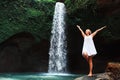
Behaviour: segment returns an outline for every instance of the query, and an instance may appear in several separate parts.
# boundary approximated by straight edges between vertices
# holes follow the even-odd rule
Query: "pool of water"
[[[63,73],[59,74],[55,73],[57,74],[50,73],[52,74],[48,73],[10,73],[8,74],[0,74],[0,80],[73,80],[77,77],[81,76],[83,75],[73,74],[61,74]]]

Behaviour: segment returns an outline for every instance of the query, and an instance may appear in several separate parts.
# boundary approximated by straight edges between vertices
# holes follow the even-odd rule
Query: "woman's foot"
[[[94,75],[92,74],[88,74],[89,77],[92,77]]]

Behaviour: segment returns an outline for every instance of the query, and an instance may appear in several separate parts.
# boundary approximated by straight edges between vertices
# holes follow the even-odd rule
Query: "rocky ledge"
[[[74,80],[120,80],[120,63],[110,62],[107,64],[107,67],[104,73],[96,74],[95,73],[92,77],[86,76],[79,77]]]
[[[112,73],[101,73],[99,74],[95,74],[91,77],[87,76],[88,75],[80,77],[79,77],[74,80],[112,80],[112,78],[108,76]]]

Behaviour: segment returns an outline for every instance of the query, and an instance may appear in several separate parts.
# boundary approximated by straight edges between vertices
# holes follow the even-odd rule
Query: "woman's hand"
[[[106,28],[108,26],[103,26],[102,29]]]
[[[77,25],[78,28],[81,28],[79,27],[81,26]]]
[[[81,28],[78,24],[77,27],[80,31],[81,29]]]

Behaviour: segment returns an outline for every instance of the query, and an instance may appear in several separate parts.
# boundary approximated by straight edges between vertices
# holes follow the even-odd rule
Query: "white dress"
[[[82,54],[85,53],[87,53],[89,57],[90,56],[93,56],[97,54],[97,53],[93,40],[92,36],[91,35],[89,36],[85,36],[84,39],[83,47]]]

